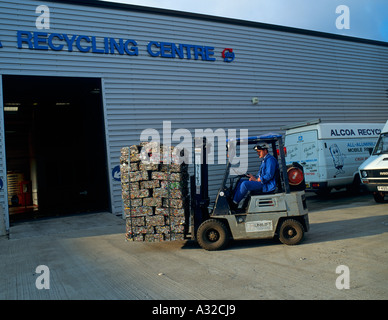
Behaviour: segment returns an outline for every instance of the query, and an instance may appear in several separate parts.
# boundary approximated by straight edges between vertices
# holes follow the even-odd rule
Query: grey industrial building
[[[120,148],[139,143],[141,133],[149,127],[163,133],[163,125],[171,125],[171,131],[205,129],[218,130],[247,129],[250,136],[273,132],[281,133],[281,126],[314,118],[332,122],[385,122],[388,117],[388,43],[240,20],[99,1],[60,1],[0,0],[0,205],[4,214],[4,227],[8,229],[13,216],[20,212],[27,218],[33,214],[30,208],[42,213],[73,213],[91,211],[107,211],[117,215],[122,213],[121,185],[118,173]],[[209,189],[212,197],[219,186],[224,165],[217,163],[209,167]],[[49,20],[44,21],[39,8],[42,4],[49,9]]]

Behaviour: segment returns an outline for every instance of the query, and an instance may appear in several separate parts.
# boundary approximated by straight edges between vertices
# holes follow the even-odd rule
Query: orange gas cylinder
[[[287,174],[290,186],[296,186],[300,185],[303,181],[304,180],[304,176],[303,171],[299,168],[292,166],[287,169]]]

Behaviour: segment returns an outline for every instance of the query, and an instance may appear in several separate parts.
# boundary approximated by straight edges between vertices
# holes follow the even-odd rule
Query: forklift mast
[[[195,138],[194,142],[195,146],[194,153],[194,176],[191,176],[190,184],[191,190],[191,213],[190,230],[191,236],[194,240],[199,225],[204,221],[209,218],[209,213],[208,208],[210,201],[208,191],[208,169],[207,156],[209,152],[206,139],[204,136],[199,138]]]

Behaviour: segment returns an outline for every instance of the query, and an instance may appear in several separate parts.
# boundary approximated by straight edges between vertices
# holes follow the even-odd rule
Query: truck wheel
[[[302,224],[295,220],[291,219],[286,219],[281,225],[279,232],[279,239],[283,244],[290,245],[295,245],[302,241],[302,240],[304,236],[304,230]]]
[[[354,179],[351,185],[348,185],[346,188],[348,192],[354,195],[358,195],[361,191],[361,181],[359,175],[357,174],[354,178]]]
[[[211,219],[203,222],[199,227],[197,233],[197,240],[200,245],[203,249],[211,251],[223,249],[227,245],[229,241],[230,236],[229,231],[225,224],[219,220]]]
[[[375,192],[374,194],[373,192],[373,195],[375,202],[379,203],[383,203],[384,201],[384,195],[385,197],[384,193],[379,192]]]

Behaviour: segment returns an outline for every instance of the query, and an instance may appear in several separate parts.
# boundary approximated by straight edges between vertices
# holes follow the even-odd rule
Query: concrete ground
[[[205,251],[190,241],[155,243],[126,242],[124,234],[125,228],[124,220],[109,213],[86,214],[15,223],[10,229],[10,238],[0,238],[0,299],[11,300],[49,299],[53,300],[68,299],[158,299],[162,300],[235,299],[388,299],[388,203],[376,204],[371,195],[350,196],[343,192],[337,192],[324,199],[309,195],[308,201],[311,230],[306,235],[304,242],[297,246],[286,246],[273,240],[236,241],[223,251],[211,252]],[[347,266],[349,273],[349,289],[338,289],[335,283],[346,284],[345,271],[335,269],[341,265]],[[41,265],[48,266],[49,273],[35,269]],[[37,289],[36,284],[49,286],[49,289]]]

